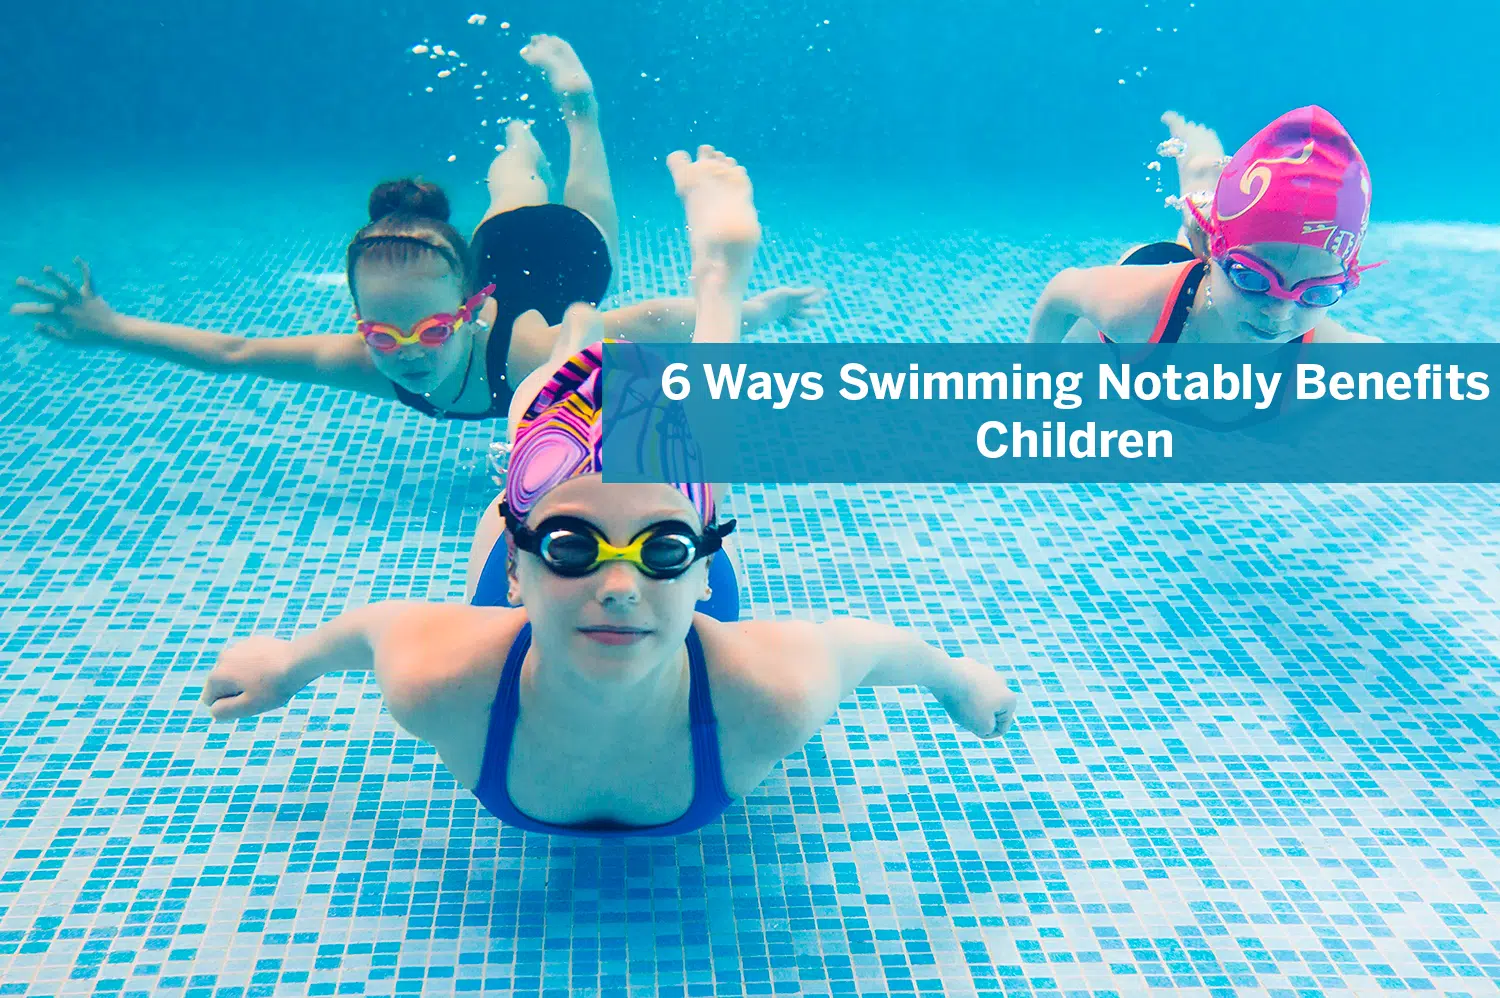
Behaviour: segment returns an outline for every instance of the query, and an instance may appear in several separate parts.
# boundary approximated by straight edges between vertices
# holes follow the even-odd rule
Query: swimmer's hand
[[[982,738],[998,738],[1004,735],[1015,719],[1019,695],[1010,690],[1004,677],[989,666],[969,658],[952,660],[952,672],[940,688],[932,688],[933,693],[956,723]]]
[[[120,317],[94,290],[91,271],[87,263],[75,256],[73,263],[80,270],[81,280],[78,284],[49,265],[42,267],[42,273],[51,286],[23,277],[16,278],[16,286],[28,294],[33,300],[14,303],[9,310],[12,315],[35,317],[34,330],[38,333],[66,343],[85,345],[108,342],[110,333],[118,324]]]
[[[226,648],[206,680],[201,700],[215,721],[231,721],[283,707],[305,684],[293,678],[293,642],[255,635]]]
[[[828,297],[826,289],[813,287],[781,287],[754,296],[746,301],[743,310],[743,323],[747,329],[754,330],[772,324],[789,329],[801,329],[811,320],[823,317],[825,313],[821,303]]]

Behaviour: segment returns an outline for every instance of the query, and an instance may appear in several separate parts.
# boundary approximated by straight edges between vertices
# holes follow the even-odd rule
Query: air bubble
[[[1157,155],[1167,158],[1179,158],[1186,150],[1186,141],[1179,137],[1173,137],[1159,144],[1156,149]]]
[[[414,54],[427,54],[429,51],[429,47],[425,45],[420,44],[414,45],[410,51]]]

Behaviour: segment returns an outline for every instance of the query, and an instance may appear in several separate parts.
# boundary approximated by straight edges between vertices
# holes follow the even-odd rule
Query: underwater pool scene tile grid
[[[491,492],[484,455],[499,426],[442,425],[390,404],[313,388],[211,378],[129,358],[41,344],[10,324],[0,364],[0,995],[231,998],[282,995],[952,995],[999,996],[1500,994],[1500,490],[1471,486],[736,487],[729,503],[741,522],[749,616],[817,619],[848,612],[893,622],[1006,670],[1030,702],[1003,743],[981,744],[919,691],[862,691],[722,821],[681,839],[591,843],[504,830],[384,713],[372,680],[330,676],[275,713],[216,727],[195,706],[203,677],[225,642],[260,630],[290,637],[373,599],[461,599],[470,532]],[[342,226],[307,203],[297,226],[248,209],[239,229],[151,214],[138,196],[133,224],[102,232],[94,200],[0,245],[5,274],[86,251],[112,304],[159,318],[260,334],[343,327]],[[893,217],[887,236],[852,236],[799,217],[770,217],[756,285],[821,282],[835,291],[827,320],[763,339],[966,341],[1022,338],[1028,306],[1053,271],[1118,256],[1123,239],[1009,241],[1004,231],[941,232]],[[1392,256],[1344,310],[1351,326],[1410,340],[1500,340],[1500,246],[1491,229],[1377,225],[1369,256]],[[621,302],[684,288],[686,245],[668,209],[627,222]]]

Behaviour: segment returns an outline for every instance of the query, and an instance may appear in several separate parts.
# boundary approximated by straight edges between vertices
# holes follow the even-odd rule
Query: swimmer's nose
[[[1262,307],[1261,311],[1268,318],[1278,321],[1285,321],[1291,317],[1296,307],[1296,303],[1272,298],[1269,304]]]
[[[639,600],[641,595],[639,574],[635,567],[625,562],[611,562],[602,566],[597,573],[597,598],[604,607],[622,609],[634,606]]]

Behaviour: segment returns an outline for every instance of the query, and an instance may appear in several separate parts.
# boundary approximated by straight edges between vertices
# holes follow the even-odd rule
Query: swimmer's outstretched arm
[[[1062,343],[1076,327],[1089,333],[1103,329],[1113,340],[1124,342],[1143,342],[1150,336],[1162,297],[1174,274],[1172,268],[1106,266],[1089,268],[1069,268],[1056,275],[1043,291],[1032,313],[1028,342],[1047,344]]]
[[[89,265],[75,258],[82,280],[76,283],[50,266],[42,269],[51,286],[21,278],[16,283],[35,299],[11,305],[11,315],[33,317],[35,332],[79,347],[111,347],[212,374],[251,375],[289,382],[319,384],[389,398],[395,397],[390,383],[377,373],[359,336],[353,333],[258,337],[245,337],[122,315],[110,307],[94,290]]]
[[[1083,317],[1084,311],[1079,302],[1083,289],[1082,271],[1070,268],[1059,273],[1049,282],[1040,297],[1032,313],[1028,338],[1028,342],[1045,344],[1062,343],[1077,321]]]
[[[983,738],[1001,737],[1013,722],[1019,698],[1000,673],[985,664],[966,658],[953,658],[917,637],[911,630],[857,618],[838,618],[825,623],[756,621],[735,625],[725,641],[741,650],[727,658],[740,665],[742,681],[759,689],[745,701],[771,705],[756,712],[758,726],[774,744],[765,746],[774,754],[793,751],[822,726],[844,698],[858,688],[877,686],[921,686],[932,692],[956,722]],[[715,642],[722,630],[699,622]]]
[[[256,635],[226,647],[206,681],[201,699],[215,720],[234,720],[282,707],[299,691],[323,675],[338,672],[364,672],[377,668],[376,649],[394,624],[425,604],[384,602],[345,613],[307,635],[291,641]]]

